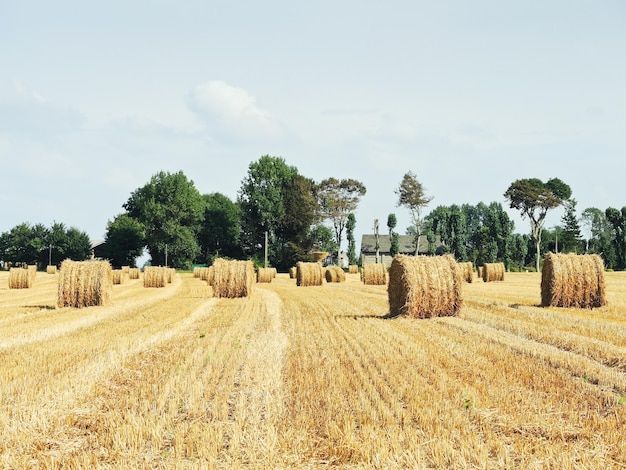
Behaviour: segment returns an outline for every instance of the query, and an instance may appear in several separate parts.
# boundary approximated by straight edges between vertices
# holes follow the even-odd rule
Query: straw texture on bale
[[[349,265],[349,274],[358,274],[359,272],[358,265]]]
[[[604,270],[603,260],[600,256],[587,254],[585,255],[548,253],[544,258],[542,271],[541,292],[542,306],[585,308],[589,309],[606,305]]]
[[[482,278],[484,282],[500,281],[504,281],[505,268],[503,263],[485,263],[482,267]]]
[[[325,278],[327,282],[331,283],[335,283],[344,282],[346,279],[345,273],[343,269],[337,266],[327,266],[325,273]]]
[[[463,279],[460,267],[453,257],[449,255],[432,257],[428,256],[418,256],[396,255],[392,262],[389,273],[388,296],[391,316],[406,315],[416,318],[425,318],[447,316],[456,316],[462,305],[462,289]]]
[[[116,269],[112,270],[112,281],[113,285],[118,285],[123,284],[124,280],[127,275],[124,271],[123,269]]]
[[[196,278],[201,279],[201,274],[202,270],[205,270],[209,268],[203,267],[194,267],[193,270],[193,277]]]
[[[31,288],[33,283],[33,278],[31,274],[28,269],[20,268],[10,268],[8,284],[9,284],[9,289],[18,289]]]
[[[472,262],[460,262],[459,266],[461,270],[462,276],[465,281],[472,284],[474,275],[473,264]]]
[[[148,266],[144,268],[144,287],[153,288],[161,288],[166,286],[168,274],[167,271],[168,268],[162,267],[152,266]]]
[[[46,273],[49,274],[55,274],[57,273],[57,269],[56,265],[48,265],[46,269]]]
[[[295,279],[296,278],[297,268],[294,266],[289,269],[289,276],[291,279]]]
[[[328,257],[329,253],[328,252],[320,251],[313,251],[315,252],[311,252],[311,254],[313,262],[321,262]]]
[[[175,268],[165,268],[166,270],[166,282],[168,283],[172,283],[176,272]]]
[[[130,266],[122,266],[121,269],[123,273],[127,275],[129,274]]]
[[[110,304],[112,293],[112,271],[111,266],[108,261],[82,261],[78,262],[69,260],[65,260],[62,264],[59,275],[58,282],[58,299],[57,303],[58,307],[69,307],[80,308],[92,306],[104,306]]]
[[[138,268],[130,268],[128,272],[128,275],[129,279],[139,279],[140,277],[140,269]]]
[[[260,283],[271,283],[273,278],[274,278],[274,273],[273,275],[274,268],[258,268],[257,273],[257,282]]]
[[[298,262],[296,266],[296,280],[297,286],[321,286],[323,283],[323,269],[320,263],[314,262]]]
[[[213,292],[215,297],[228,298],[234,298],[247,297],[251,295],[255,278],[255,271],[252,261],[229,260],[218,258],[213,265]]]
[[[385,265],[381,263],[367,263],[363,265],[361,271],[361,279],[365,285],[384,285],[387,283],[387,279],[388,273]]]

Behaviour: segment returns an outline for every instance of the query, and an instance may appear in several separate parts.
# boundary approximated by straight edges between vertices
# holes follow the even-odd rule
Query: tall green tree
[[[337,179],[332,177],[319,182],[317,195],[318,193],[320,211],[323,218],[330,221],[334,229],[335,239],[337,246],[337,255],[341,247],[341,243],[343,235],[343,231],[346,225],[349,214],[355,212],[361,199],[366,193],[366,188],[363,183],[354,179]]]
[[[389,233],[390,247],[390,256],[393,257],[399,253],[399,235],[394,231],[397,224],[397,216],[393,213],[389,213],[387,220],[387,225]]]
[[[563,225],[561,230],[559,232],[560,237],[559,238],[561,251],[566,253],[571,252],[579,253],[582,248],[582,238],[580,224],[576,215],[576,209],[577,201],[574,199],[567,199],[563,204],[565,211],[561,219]]]
[[[238,204],[230,200],[227,196],[217,192],[203,196],[205,203],[205,211],[201,229],[199,233],[198,238],[201,250],[201,261],[210,264],[218,257],[239,258],[243,255],[240,244],[240,228],[241,210]]]
[[[415,254],[417,255],[419,251],[419,242],[422,232],[422,211],[433,198],[426,196],[424,187],[417,179],[416,174],[410,171],[404,175],[399,187],[395,191],[398,197],[397,205],[409,209],[411,216],[412,223],[415,228],[415,243],[416,249]]]
[[[356,254],[356,244],[355,239],[354,232],[356,225],[356,218],[354,213],[350,213],[347,220],[346,225],[346,236],[348,244],[348,248],[347,252],[348,260],[349,264],[353,265],[358,264],[358,260]]]
[[[613,231],[613,238],[611,244],[616,257],[616,263],[615,268],[623,271],[626,267],[626,206],[620,210],[613,208],[607,208],[605,212],[607,220],[611,224]]]
[[[153,265],[166,265],[178,268],[189,268],[194,259],[200,254],[200,248],[196,238],[201,228],[205,206],[204,200],[192,181],[181,171],[176,173],[162,172],[155,174],[148,183],[134,191],[128,200],[123,206],[129,216],[137,220],[144,226],[146,244]]]
[[[581,214],[581,222],[586,231],[585,248],[585,252],[598,254],[602,254],[607,267],[614,268],[614,259],[613,249],[611,245],[611,241],[613,237],[613,230],[610,223],[607,219],[605,212],[595,207],[591,207],[584,210]],[[608,259],[604,257],[611,253]],[[613,264],[608,261],[613,260]]]
[[[137,220],[125,213],[117,216],[108,222],[105,237],[105,256],[110,260],[111,264],[115,269],[124,266],[136,267],[136,258],[142,256],[145,243],[145,230],[143,225]]]
[[[309,229],[309,243],[312,250],[332,253],[337,252],[338,249],[333,231],[330,227],[322,224],[317,224]]]
[[[548,211],[561,205],[563,202],[571,197],[571,188],[566,184],[557,178],[552,178],[545,183],[535,177],[530,179],[521,179],[517,180],[511,184],[504,194],[504,197],[510,202],[510,207],[519,210],[523,217],[528,217],[531,227],[531,233],[536,245],[536,270],[540,271],[540,257],[541,237],[544,226],[546,216]]]

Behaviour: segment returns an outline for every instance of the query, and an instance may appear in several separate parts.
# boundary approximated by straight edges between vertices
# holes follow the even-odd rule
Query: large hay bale
[[[460,267],[451,255],[439,256],[418,256],[396,255],[392,262],[389,273],[388,297],[391,317],[403,314],[416,318],[425,318],[445,316],[456,316],[462,305],[462,288],[463,280]]]
[[[167,268],[163,267],[152,266],[148,266],[144,268],[144,287],[153,288],[161,288],[166,286],[167,282]]]
[[[140,277],[140,269],[138,268],[130,268],[128,272],[128,277],[133,280],[141,278]]]
[[[230,298],[248,297],[252,292],[255,276],[253,261],[226,260],[218,257],[213,264],[213,291],[215,297]]]
[[[484,282],[500,281],[504,281],[505,268],[503,263],[484,263],[482,267],[482,277]]]
[[[56,265],[47,265],[46,269],[46,273],[49,274],[55,274],[57,273],[57,269]]]
[[[214,268],[215,267],[211,266],[209,267],[208,267],[206,272],[205,279],[204,279],[207,283],[208,285],[213,286],[214,280]]]
[[[9,289],[18,289],[31,288],[33,283],[33,278],[31,273],[29,269],[12,267],[9,271],[9,276],[8,283]]]
[[[388,275],[386,266],[381,263],[367,263],[363,265],[361,271],[361,279],[365,285],[384,285],[387,283],[387,279]]]
[[[296,277],[297,272],[297,268],[294,266],[289,269],[289,276],[291,279],[295,279]]]
[[[586,254],[586,255],[548,253],[544,258],[543,263],[541,285],[541,292],[542,306],[585,308],[589,309],[606,305],[604,271],[603,259],[597,255]]]
[[[474,275],[473,264],[472,262],[462,262],[458,263],[464,280],[469,283],[472,283]]]
[[[271,283],[273,278],[274,278],[274,274],[275,268],[258,268],[257,273],[257,282],[260,283]]]
[[[323,283],[323,269],[320,263],[316,262],[298,262],[296,266],[296,280],[297,286],[321,286]]]
[[[358,274],[359,272],[359,270],[358,265],[354,264],[356,265],[349,265],[349,274]]]
[[[127,274],[125,273],[123,269],[113,269],[112,272],[112,281],[113,285],[119,285],[123,284],[124,281]]]
[[[325,273],[325,278],[327,282],[331,283],[335,283],[344,282],[346,279],[345,273],[343,269],[337,266],[327,266]]]
[[[58,284],[58,298],[57,305],[60,307],[72,307],[79,308],[91,306],[104,306],[110,303],[112,292],[112,271],[111,266],[108,261],[84,261],[78,262],[69,260],[65,260],[62,264],[59,275]]]

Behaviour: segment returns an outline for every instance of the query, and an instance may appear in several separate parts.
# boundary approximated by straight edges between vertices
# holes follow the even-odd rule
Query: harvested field
[[[40,278],[31,289],[8,289],[8,272],[0,272],[0,353],[4,359],[0,384],[0,459],[4,468],[373,468],[515,468],[625,468],[626,367],[626,273],[605,273],[607,305],[592,310],[541,306],[541,273],[508,273],[505,282],[463,284],[463,305],[457,316],[417,320],[407,317],[384,319],[389,310],[386,286],[365,285],[355,276],[314,289],[298,289],[287,273],[279,273],[271,284],[258,284],[247,298],[213,298],[212,288],[187,273],[178,273],[168,289],[144,289],[142,282],[132,280],[114,286],[111,305],[80,309],[56,307],[58,273]]]

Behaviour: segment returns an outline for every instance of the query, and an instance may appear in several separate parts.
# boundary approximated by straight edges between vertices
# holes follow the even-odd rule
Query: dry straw
[[[165,267],[148,266],[144,268],[144,287],[153,288],[158,288],[165,287],[167,283],[167,279],[168,275]]]
[[[385,265],[381,263],[368,263],[363,265],[361,271],[361,279],[365,285],[385,285],[387,282],[388,273]]]
[[[541,291],[542,306],[548,306],[582,308],[592,308],[606,305],[604,271],[603,259],[597,255],[585,255],[548,253],[543,260]]]
[[[112,270],[112,281],[113,285],[118,285],[123,284],[124,280],[127,275],[124,271],[123,269],[116,269]]]
[[[257,273],[257,282],[260,283],[271,283],[273,278],[274,278],[274,273],[275,269],[273,268],[258,268]]]
[[[213,291],[215,297],[228,298],[237,298],[250,296],[252,292],[255,276],[253,261],[228,260],[219,258],[213,263]]]
[[[27,268],[29,273],[31,277],[32,282],[34,282],[36,278],[37,272],[37,265],[28,265]]]
[[[297,268],[294,266],[289,269],[289,276],[291,279],[295,279],[296,277],[297,272]]]
[[[296,276],[297,286],[321,286],[323,283],[323,269],[320,263],[316,262],[298,262],[296,266]]]
[[[123,273],[127,275],[129,274],[130,266],[122,266],[121,269]]]
[[[472,262],[460,262],[459,266],[461,270],[462,276],[465,281],[472,284],[474,275],[473,264]]]
[[[315,252],[311,252],[311,254],[313,262],[323,262],[323,260],[327,258],[329,254],[329,252],[321,251],[313,251]]]
[[[462,305],[462,287],[463,281],[461,269],[453,257],[449,255],[432,257],[418,256],[396,255],[392,262],[389,273],[388,297],[391,317],[403,314],[416,318],[425,318],[445,316],[456,316]]]
[[[46,273],[49,274],[55,274],[57,273],[57,269],[56,265],[48,265],[46,268]]]
[[[10,289],[18,289],[31,288],[33,283],[33,279],[32,275],[28,269],[20,268],[10,268],[8,284]]]
[[[193,272],[193,277],[198,279],[205,280],[207,279],[203,278],[203,273],[207,273],[206,272],[208,269],[208,267],[194,267]]]
[[[174,268],[165,268],[166,282],[168,283],[172,283],[175,275],[176,273],[176,269]]]
[[[503,263],[485,263],[482,267],[482,277],[484,282],[500,281],[504,281],[505,268]]]
[[[58,280],[58,298],[57,305],[60,307],[72,307],[79,308],[91,306],[102,306],[107,305],[111,302],[112,288],[112,271],[111,266],[108,261],[82,261],[78,262],[69,260],[65,260],[62,264]]]
[[[332,283],[337,283],[346,281],[345,271],[341,268],[337,266],[327,266],[325,273],[325,278],[327,282]]]
[[[138,268],[130,268],[128,272],[128,275],[129,279],[139,279],[140,277],[140,269]]]
[[[349,265],[349,274],[358,274],[359,272],[358,265]]]

